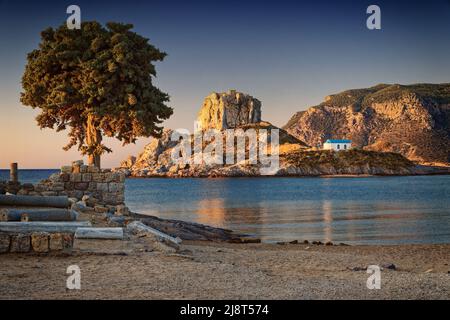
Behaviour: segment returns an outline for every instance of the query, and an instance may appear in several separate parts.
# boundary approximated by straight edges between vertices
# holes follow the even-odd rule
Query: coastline
[[[236,244],[199,241],[186,241],[180,254],[164,254],[153,252],[125,254],[80,254],[69,256],[3,255],[0,261],[1,299],[217,299],[450,299],[450,244],[436,245],[356,246],[327,246],[296,244]],[[65,286],[67,265],[79,264],[82,274],[82,290],[66,290]],[[365,284],[370,274],[366,274],[365,267],[373,265],[386,265],[381,272],[381,290],[368,290]],[[391,264],[395,265],[395,270],[389,268]]]
[[[429,176],[450,175],[450,166],[446,172],[432,172],[426,173],[404,174],[336,174],[332,175],[328,174],[310,175],[259,175],[237,176],[169,176],[165,175],[157,176],[159,175],[139,176],[127,176],[126,180],[127,179],[190,179],[224,179],[231,178],[235,179],[244,178],[356,178],[379,177],[399,177],[422,176]]]

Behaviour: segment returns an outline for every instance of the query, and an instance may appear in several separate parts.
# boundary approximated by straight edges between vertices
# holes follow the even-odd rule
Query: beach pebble
[[[329,241],[324,244],[327,246],[333,246],[333,242]]]
[[[383,268],[385,269],[396,270],[396,266],[394,264],[390,263],[386,264],[383,264],[382,267]]]
[[[347,268],[350,269],[352,271],[366,271],[367,269],[367,267],[353,267],[351,268]]]

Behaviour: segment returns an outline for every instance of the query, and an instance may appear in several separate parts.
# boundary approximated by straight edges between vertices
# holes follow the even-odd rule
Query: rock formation
[[[226,93],[217,93],[215,92],[206,97],[198,115],[198,125],[202,130],[211,129],[215,129],[222,130],[231,128],[235,128],[242,125],[261,122],[261,102],[251,96],[234,90],[231,90]]]
[[[442,163],[450,163],[450,84],[422,84],[405,86],[401,85],[388,85],[383,84],[365,89],[349,90],[338,94],[329,96],[321,104],[295,114],[283,128],[296,137],[312,146],[320,145],[328,138],[343,139],[351,139],[355,147],[362,147],[368,150],[399,153],[411,160],[423,163],[437,162]]]
[[[274,129],[279,129],[279,166],[273,174],[284,176],[305,176],[349,174],[399,175],[414,174],[424,174],[436,172],[436,170],[417,166],[399,154],[360,150],[352,150],[335,153],[331,151],[315,150],[286,131],[261,120],[261,103],[257,100],[248,95],[231,91],[226,94],[212,94],[206,98],[199,114],[199,120],[203,130],[211,128],[222,130],[222,139],[226,137],[225,129],[233,128],[242,130],[241,133],[253,128],[259,135],[260,129],[265,129],[269,132]],[[172,141],[171,136],[174,130],[166,129],[160,139],[153,139],[135,161],[132,157],[123,162],[120,170],[131,176],[140,177],[219,177],[242,176],[260,176],[262,164],[251,164],[247,157],[245,161],[224,165],[220,164],[194,163],[192,155],[188,164],[179,164],[172,160],[172,154],[180,145],[181,141]],[[336,107],[327,107],[337,118],[331,117],[333,128],[338,127],[337,122],[343,118],[338,116],[342,110]],[[313,129],[309,129],[304,136],[313,144],[321,142],[324,135],[315,138]],[[359,123],[365,123],[357,113],[355,117],[354,129],[359,128]],[[318,123],[316,128],[313,122],[308,124],[310,128],[319,129],[322,125]],[[422,114],[418,113],[416,121],[423,121]],[[203,141],[203,148],[209,144]],[[318,111],[312,110],[308,112],[313,114]],[[331,96],[328,101],[334,101]],[[303,132],[299,130],[294,132]]]

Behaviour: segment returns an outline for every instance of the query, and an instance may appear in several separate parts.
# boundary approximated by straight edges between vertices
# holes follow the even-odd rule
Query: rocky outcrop
[[[202,130],[211,129],[223,130],[226,129],[235,128],[247,124],[257,123],[261,122],[261,102],[249,95],[233,90],[231,90],[226,93],[218,93],[214,92],[209,95],[204,101],[197,118],[198,125]]]
[[[411,160],[423,163],[450,163],[450,84],[435,85],[431,84],[421,84],[408,86],[384,84],[365,89],[350,90],[334,95],[328,96],[322,104],[312,107],[307,110],[296,113],[283,128],[296,137],[312,146],[322,145],[325,140],[330,138],[341,139],[351,139],[354,146],[369,150],[385,152],[397,152]]]
[[[344,175],[407,175],[411,174],[448,173],[448,169],[427,169],[419,167],[399,154],[360,150],[349,150],[336,153],[331,151],[318,150],[309,146],[286,131],[263,121],[252,123],[260,117],[260,105],[259,101],[247,95],[240,96],[238,93],[214,94],[206,98],[199,116],[203,129],[209,128],[220,129],[225,143],[226,133],[223,128],[231,128],[240,129],[242,134],[253,128],[259,133],[262,128],[268,131],[279,129],[279,165],[271,174],[281,176],[293,176]],[[181,141],[171,141],[172,130],[167,129],[160,138],[152,140],[145,148],[135,161],[124,161],[120,170],[131,176],[138,177],[220,177],[261,176],[263,167],[260,163],[252,164],[248,159],[234,164],[213,164],[202,162],[197,164],[191,155],[188,164],[179,164],[172,160],[172,153],[179,148]],[[396,117],[384,107],[378,106],[380,112],[387,116]],[[307,138],[314,144],[322,141],[312,135]],[[413,114],[417,121],[423,121],[423,115],[419,112]],[[339,108],[323,108],[337,114],[343,111]],[[203,142],[203,149],[209,144]],[[314,113],[318,111],[312,110],[307,112]],[[333,101],[332,96],[327,101]],[[361,116],[355,115],[356,120]],[[253,107],[258,104],[257,110]],[[230,119],[238,119],[231,122]]]

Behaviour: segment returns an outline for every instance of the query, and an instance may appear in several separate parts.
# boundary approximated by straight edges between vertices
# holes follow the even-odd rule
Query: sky
[[[193,130],[195,119],[205,97],[212,91],[220,92],[234,89],[250,94],[262,101],[262,119],[279,126],[284,125],[294,113],[322,102],[325,96],[348,89],[368,87],[381,83],[437,83],[450,82],[450,0],[412,1],[251,1],[218,0],[214,1],[93,1],[16,1],[0,0],[0,168],[7,168],[10,162],[18,162],[20,168],[56,168],[82,158],[75,148],[68,152],[61,150],[68,140],[66,132],[57,133],[51,129],[40,130],[36,124],[35,118],[39,111],[20,104],[21,81],[27,53],[38,47],[41,31],[49,26],[56,27],[67,20],[66,8],[73,3],[81,7],[81,21],[117,22],[132,23],[136,32],[150,39],[150,43],[169,54],[164,61],[157,63],[156,85],[171,96],[170,106],[175,110],[173,116],[163,124],[168,128],[185,128]],[[106,143],[114,152],[104,156],[102,166],[115,167],[129,155],[137,155],[151,139],[142,137],[135,145],[122,146],[118,141],[107,139]],[[367,7],[376,3],[381,9],[381,30],[370,30],[366,27]]]

